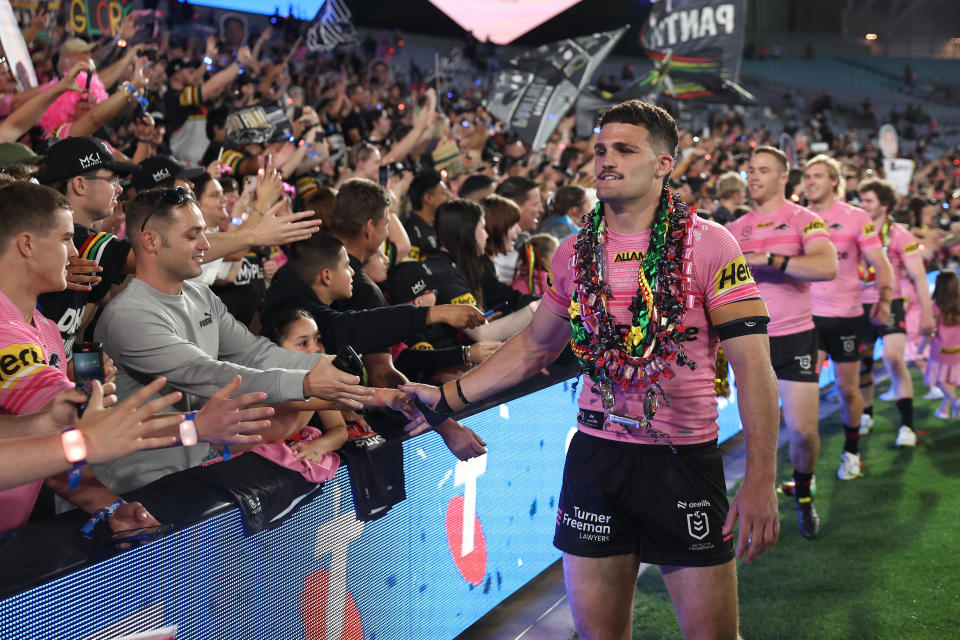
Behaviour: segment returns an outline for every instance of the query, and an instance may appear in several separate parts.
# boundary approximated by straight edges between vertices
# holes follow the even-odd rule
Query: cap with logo
[[[409,303],[433,288],[431,284],[433,279],[433,275],[429,268],[422,262],[401,262],[391,270],[385,285],[386,294],[392,304],[402,304]]]
[[[131,182],[138,192],[167,184],[176,179],[193,180],[204,173],[204,168],[200,167],[189,168],[178,163],[169,156],[161,155],[145,159],[140,165],[140,171]]]
[[[39,178],[41,183],[50,184],[58,181],[93,172],[101,168],[113,171],[120,175],[125,175],[138,172],[140,168],[135,164],[117,161],[104,142],[94,137],[72,137],[61,140],[47,150]]]
[[[22,144],[14,142],[0,143],[0,168],[2,168],[17,164],[23,164],[34,165],[41,163],[42,157],[33,152],[33,150]]]

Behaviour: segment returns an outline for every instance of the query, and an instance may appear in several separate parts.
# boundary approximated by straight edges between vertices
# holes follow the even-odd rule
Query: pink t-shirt
[[[318,462],[297,458],[293,449],[284,442],[255,445],[249,450],[279,465],[300,473],[307,480],[314,483],[320,483],[325,482],[334,476],[340,464],[340,458],[338,454],[331,452],[326,453]],[[320,430],[312,427],[304,427],[300,432],[300,441],[309,442],[320,438],[323,434]]]
[[[955,366],[960,365],[960,324],[950,325],[944,324],[942,316],[937,306],[933,304],[933,312],[937,322],[937,333],[931,342],[930,353],[930,359],[943,366]]]
[[[893,269],[894,278],[892,295],[893,299],[902,297],[901,279],[908,278],[907,264],[917,265],[923,270],[923,260],[918,242],[906,227],[898,223],[888,221],[883,224],[879,230],[880,237],[885,246],[885,251]],[[866,264],[861,264],[861,271],[867,275],[862,284],[862,290],[861,299],[864,304],[875,304],[879,299],[879,292],[875,284],[874,274],[866,269]]]
[[[829,241],[829,233],[823,220],[813,212],[786,200],[775,212],[765,214],[753,211],[728,224],[727,228],[738,241],[742,252],[770,253],[793,257],[806,253],[810,243]],[[752,267],[757,287],[767,306],[771,319],[768,329],[769,336],[782,336],[810,330],[814,328],[810,295],[810,283],[790,276],[773,267],[763,265]]]
[[[672,364],[674,377],[660,381],[671,402],[669,407],[661,400],[651,427],[666,433],[673,444],[693,444],[711,441],[717,437],[717,405],[714,384],[718,336],[708,320],[708,312],[725,304],[751,298],[759,298],[759,294],[735,240],[723,227],[713,222],[696,218],[692,230],[693,238],[690,257],[693,270],[685,292],[693,299],[681,321],[686,330],[684,349],[688,358],[697,364],[695,371]],[[612,294],[607,305],[622,333],[630,326],[632,315],[628,308],[637,290],[637,275],[643,253],[648,248],[650,233],[622,234],[608,230],[605,248],[605,263]],[[542,299],[542,305],[558,316],[569,319],[569,308],[574,287],[574,274],[571,262],[576,236],[570,236],[562,242],[553,259],[552,285]],[[615,412],[642,416],[645,389],[636,387],[626,388],[615,386]],[[601,399],[592,381],[585,376],[578,403],[581,408],[603,412]],[[656,443],[649,435],[636,433],[625,434],[580,427],[588,435],[609,439],[647,444]]]
[[[861,287],[858,268],[863,258],[863,251],[882,246],[879,236],[867,211],[837,200],[830,209],[819,214],[828,227],[830,238],[835,246],[838,256],[838,270],[836,278],[830,281],[812,282],[810,287],[813,316],[849,318],[862,315],[863,310],[859,295]]]
[[[28,414],[40,411],[59,393],[74,386],[61,368],[65,368],[67,362],[58,326],[34,309],[32,325],[24,321],[21,313],[4,294],[0,291],[0,412],[7,414]],[[43,481],[37,481],[0,492],[0,531],[7,531],[25,524],[32,510]]]

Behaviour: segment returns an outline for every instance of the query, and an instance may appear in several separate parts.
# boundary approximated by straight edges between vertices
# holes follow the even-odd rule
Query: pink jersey
[[[918,242],[905,226],[888,220],[883,223],[878,231],[893,270],[894,277],[892,299],[903,297],[901,280],[909,277],[907,269],[907,264],[913,264],[924,270],[923,260]],[[875,304],[879,299],[879,292],[876,287],[873,272],[862,263],[861,271],[865,276],[862,281],[862,288],[861,299],[864,304]]]
[[[708,312],[725,304],[760,296],[736,242],[724,228],[716,223],[696,218],[692,229],[693,243],[690,250],[693,272],[687,290],[694,301],[681,320],[686,329],[684,347],[686,356],[698,365],[695,370],[673,364],[674,377],[660,381],[672,404],[668,407],[662,400],[651,426],[666,433],[674,444],[691,444],[711,441],[717,437],[717,405],[714,384],[718,336],[708,320]],[[605,247],[605,262],[612,294],[607,304],[618,328],[631,326],[632,315],[628,308],[637,290],[637,276],[641,261],[649,243],[650,231],[624,235],[608,229]],[[575,275],[571,263],[576,236],[570,236],[562,242],[553,259],[552,285],[542,299],[542,306],[568,320]],[[645,389],[634,387],[626,388],[615,386],[615,412],[642,416]],[[601,399],[592,381],[585,377],[578,403],[581,408],[603,412]],[[608,439],[648,444],[655,441],[645,434],[622,434],[579,426],[587,434]]]
[[[34,309],[33,325],[24,322],[22,314],[4,294],[0,291],[0,411],[7,414],[28,414],[40,411],[59,393],[74,386],[61,369],[67,363],[58,326]],[[0,492],[0,531],[6,531],[24,525],[32,510],[42,482],[38,481]]]
[[[810,288],[813,316],[848,318],[860,316],[863,312],[860,296],[860,280],[858,268],[863,258],[863,251],[882,246],[879,236],[868,213],[861,209],[837,200],[830,209],[819,214],[827,226],[830,236],[838,255],[838,270],[836,278],[830,281],[812,282]]]
[[[955,367],[960,365],[960,324],[948,325],[944,323],[942,315],[936,305],[933,305],[933,312],[937,322],[937,332],[931,343],[929,359],[936,362],[942,367]]]
[[[829,233],[823,220],[813,212],[786,200],[776,211],[766,214],[753,211],[728,224],[727,228],[738,241],[743,252],[770,253],[792,257],[806,253],[809,243],[829,241]],[[810,283],[790,276],[774,268],[763,265],[752,268],[758,289],[767,306],[771,319],[768,329],[769,336],[789,335],[813,329]]]

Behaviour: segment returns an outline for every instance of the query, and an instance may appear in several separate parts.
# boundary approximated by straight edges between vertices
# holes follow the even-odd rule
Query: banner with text
[[[745,20],[745,4],[743,0],[662,0],[652,10],[641,37],[641,42],[648,56],[657,63],[656,77],[650,78],[660,90],[678,99],[723,97],[736,98],[731,95],[723,95],[735,87],[738,80]]]
[[[587,85],[596,70],[629,27],[628,25],[619,29],[565,40],[541,46],[510,61],[508,68],[499,73],[490,97],[484,106],[492,115],[502,120],[536,151],[543,148],[556,128]]]

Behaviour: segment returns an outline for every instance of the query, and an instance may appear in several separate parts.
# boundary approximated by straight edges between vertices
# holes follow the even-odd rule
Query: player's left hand
[[[748,564],[759,556],[773,547],[778,538],[780,528],[774,482],[759,482],[745,480],[731,502],[728,514],[722,532],[725,537],[731,535],[739,518],[740,525],[736,548],[736,556]]]

